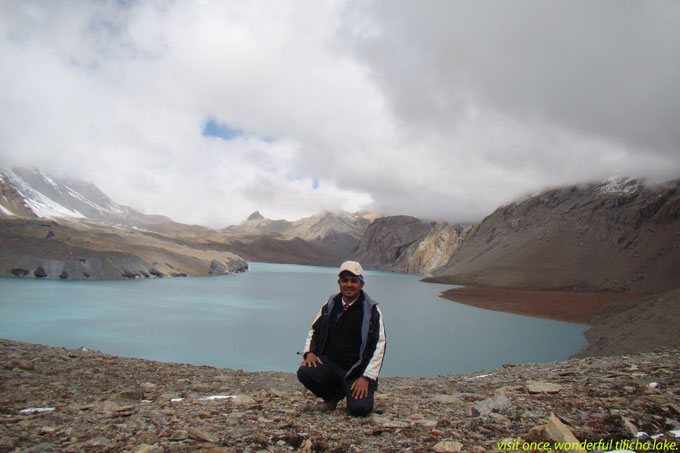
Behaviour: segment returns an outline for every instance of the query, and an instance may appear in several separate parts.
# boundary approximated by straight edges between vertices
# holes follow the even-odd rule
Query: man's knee
[[[306,382],[310,382],[311,379],[312,381],[312,371],[310,367],[302,366],[301,365],[298,369],[297,374],[298,379],[301,383],[305,384]]]
[[[365,416],[369,414],[373,409],[373,399],[368,397],[360,399],[348,398],[347,403],[347,411],[349,415],[356,416]]]

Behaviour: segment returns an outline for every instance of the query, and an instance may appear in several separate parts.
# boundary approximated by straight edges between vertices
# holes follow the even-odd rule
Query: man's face
[[[355,276],[346,275],[339,278],[338,282],[340,290],[345,301],[349,302],[356,298],[359,294],[364,285],[364,283]]]

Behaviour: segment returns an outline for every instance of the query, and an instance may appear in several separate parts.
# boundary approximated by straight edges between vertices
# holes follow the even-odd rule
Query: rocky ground
[[[594,441],[647,440],[651,435],[669,451],[680,446],[680,349],[628,356],[576,359],[560,363],[507,365],[502,368],[462,375],[410,378],[381,378],[374,415],[361,419],[346,416],[343,403],[332,414],[315,411],[316,399],[301,387],[293,373],[253,372],[116,357],[83,349],[73,350],[0,340],[0,451],[50,452],[105,451],[157,452],[202,451],[333,451],[337,452],[376,451],[519,451],[535,442],[534,451],[547,451],[545,441],[567,440]],[[635,451],[651,451],[640,443]],[[499,442],[508,442],[508,448],[499,448]]]

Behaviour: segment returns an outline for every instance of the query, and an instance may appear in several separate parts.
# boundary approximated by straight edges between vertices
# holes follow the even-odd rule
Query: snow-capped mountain
[[[94,184],[74,179],[57,179],[41,169],[14,168],[14,169],[0,169],[0,216],[11,217],[24,217],[57,218],[75,220],[84,220],[130,226],[145,227],[154,224],[172,221],[168,218],[161,216],[147,216],[133,209],[114,202]]]

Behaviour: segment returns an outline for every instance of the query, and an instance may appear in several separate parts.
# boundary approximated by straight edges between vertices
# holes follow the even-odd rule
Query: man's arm
[[[372,330],[377,331],[377,338],[375,342],[375,347],[367,366],[363,373],[363,377],[373,381],[377,379],[383,362],[386,344],[385,328],[381,311],[376,304],[373,308],[374,312],[371,321],[373,323]]]
[[[325,305],[320,310],[315,320],[310,327],[303,352],[304,359],[302,363],[303,366],[316,366],[323,363],[317,356],[321,324]]]

